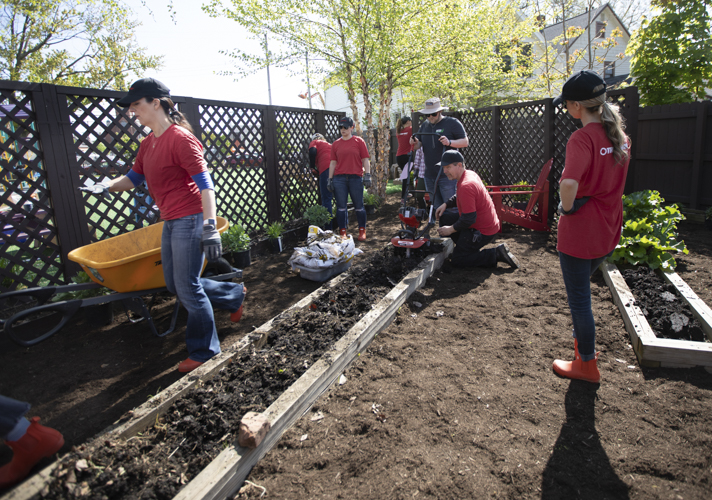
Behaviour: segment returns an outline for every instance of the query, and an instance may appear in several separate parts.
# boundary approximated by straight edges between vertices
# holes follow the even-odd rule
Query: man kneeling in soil
[[[491,198],[477,172],[466,170],[463,155],[458,151],[450,150],[444,152],[439,165],[449,180],[457,180],[456,194],[437,208],[435,215],[440,222],[439,235],[451,237],[456,245],[451,257],[452,265],[458,267],[496,267],[497,262],[504,262],[514,269],[519,267],[518,261],[510,252],[506,244],[482,250],[482,248],[493,240],[501,227]],[[457,207],[459,213],[445,212],[449,208]]]

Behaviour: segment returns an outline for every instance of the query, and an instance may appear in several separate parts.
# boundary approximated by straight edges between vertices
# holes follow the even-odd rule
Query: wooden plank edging
[[[255,449],[241,448],[236,441],[223,451],[197,476],[175,496],[173,500],[207,500],[229,498],[237,492],[253,467],[279,440],[283,433],[312,406],[321,394],[331,386],[358,355],[365,350],[376,335],[390,324],[401,306],[410,295],[425,282],[432,273],[441,266],[447,256],[452,252],[453,242],[447,238],[444,242],[445,249],[442,253],[428,257],[420,267],[412,272],[395,287],[368,313],[347,332],[335,345],[332,351],[326,353],[313,365],[281,396],[264,412],[271,424],[271,429],[261,444]]]
[[[631,344],[641,366],[656,367],[679,367],[684,368],[698,366],[712,367],[712,343],[657,338],[639,307],[635,303],[635,299],[621,274],[615,265],[604,260],[600,268],[613,296],[614,303],[618,306],[631,339]],[[674,285],[692,309],[706,333],[712,329],[708,318],[712,318],[712,313],[706,305],[685,283],[676,273],[667,273],[665,278]]]

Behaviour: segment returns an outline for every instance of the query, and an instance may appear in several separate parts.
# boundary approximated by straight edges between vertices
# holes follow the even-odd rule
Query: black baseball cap
[[[440,164],[443,168],[444,167],[454,163],[464,163],[464,157],[459,151],[455,150],[447,150],[443,153]]]
[[[130,86],[128,94],[116,102],[120,107],[128,107],[134,102],[142,98],[147,97],[157,98],[166,97],[170,98],[170,90],[161,82],[153,78],[143,78],[136,81]]]
[[[354,126],[354,122],[352,118],[347,116],[343,117],[339,120],[339,126],[342,127],[350,127]]]
[[[566,100],[575,101],[585,101],[599,96],[606,93],[606,84],[602,77],[595,72],[590,70],[583,70],[571,76],[564,84],[561,95],[557,97],[553,100],[553,105],[557,106]]]

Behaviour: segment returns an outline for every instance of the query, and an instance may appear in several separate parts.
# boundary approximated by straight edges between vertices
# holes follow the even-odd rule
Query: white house
[[[625,55],[625,51],[630,38],[630,34],[626,26],[622,23],[608,3],[594,10],[552,25],[546,26],[535,34],[534,53],[536,57],[541,57],[544,53],[543,47],[562,40],[561,36],[566,28],[577,27],[584,30],[580,35],[569,40],[568,45],[556,44],[558,55],[553,65],[558,71],[565,72],[567,54],[571,55],[580,50],[583,55],[575,62],[571,73],[590,68],[601,74],[609,85],[618,83],[628,78],[630,70],[630,57]],[[617,45],[610,48],[601,48],[596,46],[608,37],[616,29],[620,31],[621,37],[616,37]],[[590,49],[590,58],[594,61],[589,65],[589,45]],[[603,58],[602,62],[597,61],[598,57]]]

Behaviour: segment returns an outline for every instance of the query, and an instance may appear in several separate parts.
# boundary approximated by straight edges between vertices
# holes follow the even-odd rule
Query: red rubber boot
[[[342,237],[346,237],[347,235],[347,229],[345,228],[341,228],[340,230],[340,234]]]
[[[240,321],[241,318],[243,313],[244,300],[244,296],[243,299],[243,304],[239,307],[237,311],[233,312],[230,316],[230,320],[235,323]],[[247,291],[246,286],[245,288],[243,284],[243,292],[246,296]]]
[[[53,429],[39,424],[40,417],[32,417],[31,423],[23,437],[16,441],[4,441],[13,451],[12,461],[0,468],[0,489],[4,489],[16,484],[25,478],[36,464],[43,458],[52,456],[59,451],[64,444],[64,439],[61,433]]]
[[[592,360],[588,361],[583,361],[578,357],[572,361],[555,360],[553,363],[553,368],[554,372],[563,377],[571,379],[575,379],[587,381],[593,383],[599,383],[601,378],[597,365],[598,353],[596,353],[596,357]]]
[[[360,241],[365,241],[367,237],[366,234],[366,229],[362,227],[359,228],[359,233],[357,239]]]

